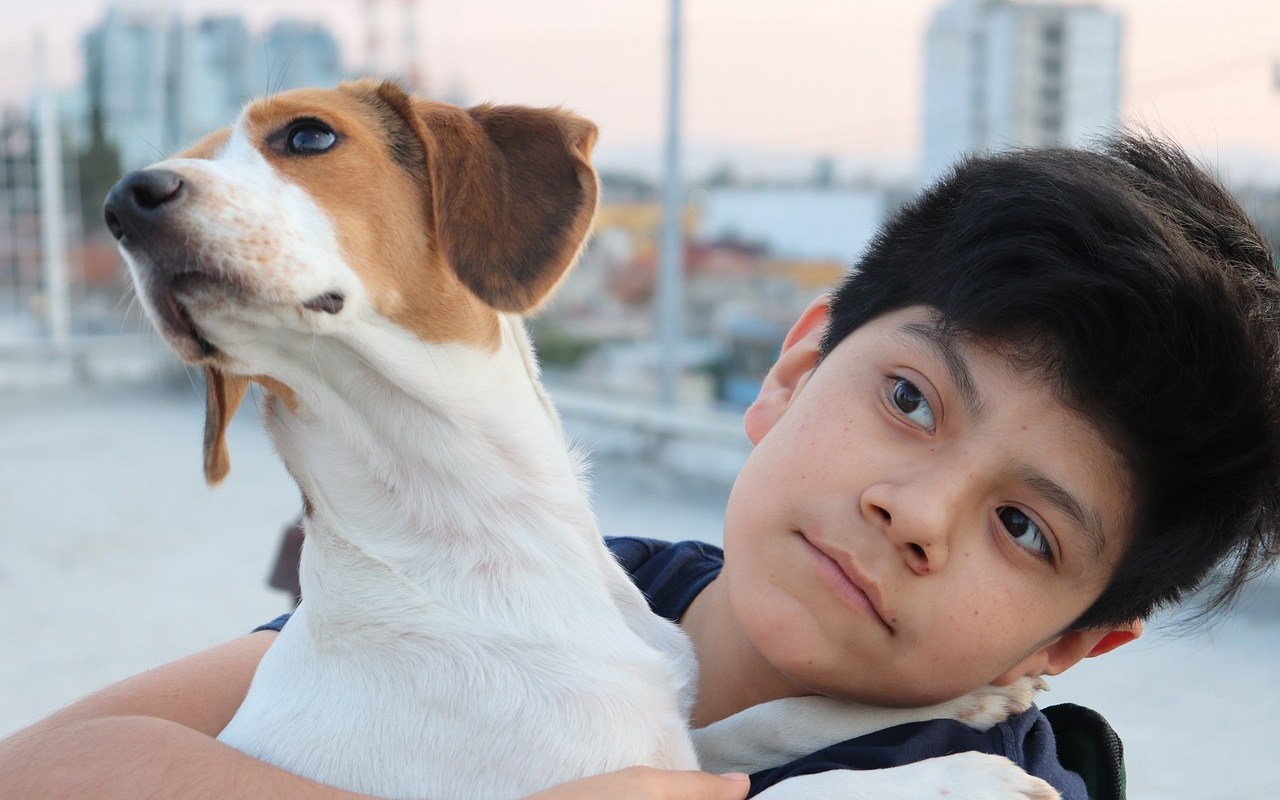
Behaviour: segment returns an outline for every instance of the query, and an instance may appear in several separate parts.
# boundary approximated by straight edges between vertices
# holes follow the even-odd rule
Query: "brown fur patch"
[[[442,253],[462,281],[488,305],[506,311],[527,312],[543,301],[571,266],[588,235],[598,202],[598,181],[588,159],[597,135],[595,125],[564,110],[484,105],[469,110],[409,96],[393,84],[381,84],[375,91],[384,103],[396,110],[422,141],[431,193],[431,214]]]
[[[206,414],[203,447],[203,462],[206,481],[212,487],[224,479],[230,468],[229,450],[226,444],[226,433],[231,420],[242,401],[248,388],[249,379],[241,376],[227,374],[214,367],[206,366]]]
[[[483,105],[469,111],[409,96],[393,84],[366,80],[343,84],[338,90],[300,90],[256,101],[244,115],[245,133],[277,172],[307,192],[332,220],[344,261],[358,272],[377,311],[425,341],[460,341],[495,349],[500,335],[496,310],[525,312],[543,301],[565,274],[588,236],[598,200],[598,181],[588,159],[597,134],[594,124],[562,110]],[[290,387],[268,377],[241,378],[209,366],[204,468],[210,484],[220,481],[230,468],[224,433],[250,379],[262,384],[274,398],[296,412],[298,399]],[[324,154],[298,155],[287,151],[288,126],[300,119],[319,119],[338,133],[338,143]],[[182,155],[189,158],[212,158],[227,144],[229,128],[207,136]]]
[[[471,219],[478,215],[473,191],[460,191],[450,201],[450,214],[443,216],[443,227],[451,233],[450,259],[465,281],[496,307],[523,312],[547,298],[572,264],[589,233],[597,207],[598,183],[588,160],[596,138],[596,126],[561,110],[485,105],[469,112],[499,153],[487,193],[504,201],[491,218],[496,224],[488,236],[462,235],[477,230]]]
[[[422,144],[415,132],[394,104],[388,101],[387,96],[391,94],[390,83],[386,86],[381,84],[373,85],[369,82],[350,83],[349,90],[375,113],[384,135],[387,147],[394,161],[416,179],[426,175],[426,159]]]
[[[566,273],[589,234],[598,201],[598,181],[588,158],[597,136],[594,124],[561,110],[487,105],[465,111],[445,104],[405,97],[403,114],[417,127],[427,154],[434,216],[443,254],[463,282],[489,305],[504,311],[527,312],[542,302]]]
[[[257,147],[283,177],[307,191],[333,222],[345,261],[360,274],[378,312],[427,341],[464,341],[491,348],[498,343],[497,317],[474,297],[442,261],[428,218],[425,181],[415,180],[387,147],[385,120],[358,95],[369,90],[363,82],[354,90],[301,90],[256,102],[246,113],[247,130]],[[297,156],[271,147],[265,142],[298,118],[320,119],[337,131],[341,141],[329,152],[314,156]]]
[[[255,375],[250,378],[283,403],[289,411],[296,414],[300,410],[296,395],[292,389],[283,383],[273,378],[263,375]]]
[[[211,159],[224,148],[231,135],[231,128],[227,127],[206,135],[180,155],[184,158],[201,159]]]

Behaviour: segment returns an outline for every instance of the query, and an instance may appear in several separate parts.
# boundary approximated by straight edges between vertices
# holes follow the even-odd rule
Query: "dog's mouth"
[[[210,282],[209,276],[195,271],[176,274],[165,286],[158,287],[152,303],[160,319],[160,327],[171,346],[183,360],[193,364],[217,356],[219,351],[202,333],[181,298],[190,295],[200,287]]]
[[[150,305],[154,310],[158,329],[169,345],[185,362],[192,364],[204,362],[221,357],[224,352],[208,338],[192,314],[191,307],[225,306],[228,302],[233,306],[241,302],[248,302],[250,294],[241,283],[206,269],[186,269],[152,284],[150,294]],[[337,291],[330,291],[315,296],[299,304],[306,311],[328,315],[338,315],[345,308],[345,295]]]
[[[312,311],[334,315],[340,313],[344,307],[345,299],[341,293],[335,291],[331,291],[318,296],[303,303],[303,307]]]

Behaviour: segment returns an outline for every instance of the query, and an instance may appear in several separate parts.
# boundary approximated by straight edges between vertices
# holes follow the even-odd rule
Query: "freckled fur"
[[[360,271],[375,308],[385,317],[431,341],[469,340],[491,347],[496,341],[496,317],[493,311],[468,294],[453,272],[441,265],[435,236],[422,236],[432,228],[425,216],[426,188],[421,176],[416,180],[387,154],[378,118],[356,93],[303,90],[278,96],[249,107],[242,122],[251,140],[262,141],[279,127],[300,116],[317,116],[341,132],[348,140],[328,158],[290,158],[268,151],[263,156],[282,178],[297,185],[315,199],[333,223],[344,259]]]

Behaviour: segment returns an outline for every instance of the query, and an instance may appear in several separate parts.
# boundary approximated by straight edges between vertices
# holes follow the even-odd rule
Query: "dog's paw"
[[[1006,686],[987,685],[943,705],[949,712],[948,716],[978,730],[986,730],[1012,716],[1027,710],[1032,704],[1037,693],[1048,689],[1048,683],[1038,677],[1023,677]]]
[[[770,787],[758,796],[759,800],[916,800],[927,797],[945,797],[949,800],[1061,800],[1058,792],[1046,782],[1029,774],[1004,757],[974,752],[965,752],[891,768],[864,771],[838,770],[792,777]]]
[[[1060,795],[1050,784],[1028,773],[1004,757],[974,752],[969,752],[929,760],[919,764],[942,767],[937,777],[936,788],[942,791],[952,800],[1060,800]]]

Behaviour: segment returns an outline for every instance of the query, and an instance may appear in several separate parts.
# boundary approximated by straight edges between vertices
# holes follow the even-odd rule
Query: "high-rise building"
[[[109,8],[101,24],[88,32],[84,38],[90,113],[100,115],[105,136],[118,147],[122,164],[127,170],[155,160],[177,147],[174,95],[178,53],[176,39],[180,30],[176,16],[169,12]]]
[[[269,82],[270,90],[274,92],[306,87],[332,87],[345,77],[341,61],[338,42],[330,31],[323,25],[295,20],[282,20],[271,26],[265,34],[264,61],[259,63],[258,72],[263,82]]]
[[[927,180],[937,176],[962,154],[1011,147],[1082,143],[1091,137],[1112,131],[1118,124],[1122,27],[1120,16],[1099,6],[1011,2],[1007,0],[952,0],[938,10],[927,29],[922,175]]]
[[[203,135],[229,123],[251,97],[303,86],[334,86],[344,77],[338,43],[330,31],[318,24],[287,20],[276,22],[257,42],[237,16],[210,17],[188,26],[173,12],[109,9],[101,23],[84,36],[88,103],[87,118],[100,119],[104,137],[117,147],[123,170],[138,168],[184,148]]]
[[[228,124],[249,99],[266,91],[266,77],[261,75],[255,83],[255,59],[252,55],[250,35],[243,20],[236,16],[202,18],[197,24],[181,28],[179,39],[179,67],[175,80],[178,87],[174,99],[178,129],[175,134],[177,147],[185,147],[206,134]]]

